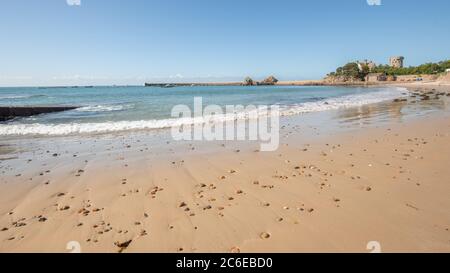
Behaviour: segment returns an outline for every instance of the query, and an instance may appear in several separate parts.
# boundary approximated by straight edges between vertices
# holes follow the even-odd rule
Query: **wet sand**
[[[450,168],[450,124],[448,87],[427,87],[421,90],[404,100],[321,114],[286,117],[282,125],[280,150],[270,153],[259,152],[257,143],[233,143],[212,142],[172,143],[169,139],[141,134],[127,134],[101,137],[9,140],[7,144],[16,145],[20,152],[9,154],[15,158],[0,161],[0,252],[68,252],[65,247],[69,241],[79,241],[82,252],[369,252],[366,245],[373,241],[379,242],[382,252],[450,252]],[[308,117],[315,117],[311,123],[307,123]]]

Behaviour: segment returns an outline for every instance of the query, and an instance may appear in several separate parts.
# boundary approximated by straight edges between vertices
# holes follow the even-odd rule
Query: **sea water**
[[[394,99],[405,95],[405,89],[393,87],[329,87],[319,86],[315,87],[293,86],[191,86],[168,88],[131,86],[127,87],[111,87],[102,87],[0,88],[0,106],[77,106],[75,110],[57,113],[46,114],[24,118],[19,118],[0,124],[0,135],[62,135],[115,132],[131,130],[156,129],[167,128],[175,124],[179,124],[180,120],[171,116],[172,108],[177,105],[186,105],[192,108],[196,97],[202,97],[204,107],[213,104],[221,106],[232,105],[247,105],[263,106],[278,105],[281,110],[281,115],[290,115],[360,106]]]

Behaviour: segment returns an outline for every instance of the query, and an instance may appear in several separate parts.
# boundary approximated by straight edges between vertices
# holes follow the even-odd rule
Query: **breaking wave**
[[[127,105],[97,105],[87,106],[79,108],[78,108],[74,111],[83,112],[110,112],[126,110],[133,108],[133,105],[129,104]]]
[[[7,95],[0,95],[0,100],[6,100],[23,99],[38,98],[45,97],[49,97],[46,95],[41,94],[33,95],[9,95],[5,94]]]

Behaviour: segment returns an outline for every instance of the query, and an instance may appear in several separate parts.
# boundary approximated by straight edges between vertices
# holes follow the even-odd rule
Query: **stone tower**
[[[396,57],[391,57],[389,62],[391,67],[398,68],[403,68],[404,58],[403,56],[394,56]]]

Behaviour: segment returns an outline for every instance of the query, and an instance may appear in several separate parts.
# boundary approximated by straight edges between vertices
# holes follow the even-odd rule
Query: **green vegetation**
[[[364,81],[365,77],[370,73],[384,73],[389,76],[410,75],[426,75],[437,74],[445,72],[446,70],[450,68],[450,60],[446,60],[438,63],[429,63],[423,64],[419,66],[413,66],[401,68],[395,68],[388,65],[380,65],[375,67],[371,69],[366,65],[362,65],[360,70],[358,63],[354,62],[348,63],[342,67],[337,68],[335,72],[328,74],[329,77],[339,78],[345,81],[352,80],[360,80]]]
[[[388,75],[417,75],[434,74],[438,74],[447,71],[445,70],[450,68],[450,60],[446,60],[448,61],[444,61],[437,63],[428,63],[420,65],[415,67],[413,66],[401,68],[394,68],[387,65],[380,65],[374,68],[371,72],[376,73],[384,73]]]
[[[364,80],[365,76],[369,73],[369,68],[366,66],[362,66],[362,70],[360,70],[358,64],[355,62],[350,62],[352,63],[348,63],[342,67],[337,68],[335,72],[330,73],[328,76],[334,77],[341,78],[346,81],[351,80]]]

